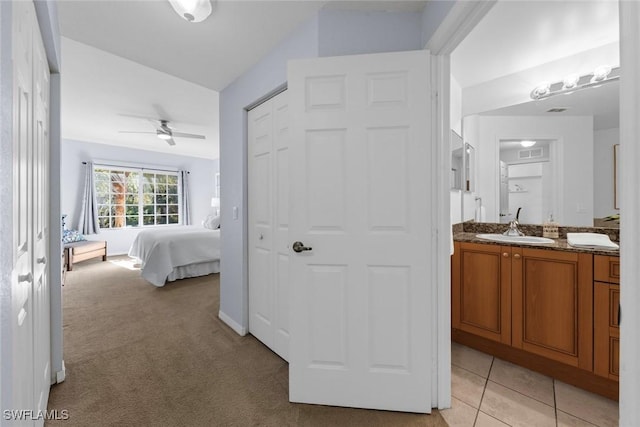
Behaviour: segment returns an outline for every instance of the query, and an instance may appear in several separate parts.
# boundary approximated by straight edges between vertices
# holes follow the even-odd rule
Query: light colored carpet
[[[440,414],[423,415],[288,403],[288,364],[250,335],[241,338],[217,318],[219,307],[219,275],[181,280],[158,289],[144,281],[127,257],[112,257],[106,263],[98,260],[80,263],[69,273],[63,290],[64,320],[64,355],[67,380],[51,388],[49,410],[68,410],[69,420],[51,421],[46,425],[83,426],[400,426],[447,426]]]

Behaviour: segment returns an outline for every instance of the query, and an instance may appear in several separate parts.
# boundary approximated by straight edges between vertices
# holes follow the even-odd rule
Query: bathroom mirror
[[[598,219],[618,213],[614,206],[613,145],[619,142],[619,81],[614,79],[624,72],[620,68],[619,13],[617,2],[548,2],[518,2],[498,1],[450,55],[450,111],[451,129],[461,128],[463,140],[474,148],[474,158],[470,162],[470,191],[462,194],[462,207],[455,217],[467,221],[479,217],[488,222],[500,222],[501,202],[500,157],[501,143],[527,140],[548,141],[556,152],[557,172],[539,197],[553,197],[558,203],[543,208],[544,212],[532,216],[534,208],[524,206],[520,216],[523,223],[539,223],[552,213],[556,222],[566,226],[595,226]],[[517,204],[529,203],[524,191],[530,190],[522,179],[518,187],[510,186],[521,199]],[[497,22],[509,22],[509,26],[498,26]],[[553,189],[558,195],[549,195]],[[531,94],[539,100],[533,102]]]
[[[523,207],[519,222],[527,224],[540,224],[551,214],[560,225],[581,226],[614,226],[610,223],[599,223],[599,219],[618,212],[615,207],[613,146],[619,142],[618,81],[604,85],[542,100],[529,102],[468,116],[463,119],[463,138],[477,147],[478,178],[475,186],[472,180],[464,185],[483,199],[487,222],[509,222],[519,207]],[[473,176],[474,150],[472,146],[465,158],[469,155],[469,176]],[[524,148],[523,144],[534,144]]]

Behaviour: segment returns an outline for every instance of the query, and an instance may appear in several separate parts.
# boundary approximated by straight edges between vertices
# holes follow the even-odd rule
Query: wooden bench
[[[104,262],[107,258],[107,245],[106,241],[77,241],[79,242],[68,243],[64,245],[66,267],[67,271],[72,271],[74,264],[91,258],[101,257]]]

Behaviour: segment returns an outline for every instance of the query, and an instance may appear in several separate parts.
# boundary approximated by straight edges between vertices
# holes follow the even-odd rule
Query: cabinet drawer
[[[616,283],[620,283],[620,264],[619,257],[614,256],[594,255],[594,279],[601,282]]]

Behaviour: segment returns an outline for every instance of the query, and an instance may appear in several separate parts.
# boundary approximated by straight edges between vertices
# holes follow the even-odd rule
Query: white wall
[[[592,167],[594,159],[593,117],[555,117],[551,118],[512,116],[507,117],[491,116],[471,116],[471,120],[465,119],[465,139],[476,147],[476,158],[478,162],[478,181],[477,194],[482,197],[488,222],[498,222],[499,206],[499,139],[557,139],[561,148],[559,158],[562,181],[559,185],[559,198],[565,205],[559,212],[554,212],[555,219],[562,225],[593,226],[594,198],[594,172]],[[478,126],[470,125],[476,121]]]
[[[191,219],[193,224],[198,225],[211,211],[211,200],[215,192],[214,175],[219,171],[218,160],[213,160],[120,147],[103,144],[69,140],[64,139],[62,143],[61,182],[61,206],[62,214],[67,214],[66,223],[67,229],[76,229],[81,205],[84,175],[82,162],[100,160],[106,163],[117,165],[121,163],[145,165],[172,169],[189,170]],[[99,234],[86,236],[88,240],[107,240],[108,255],[123,254],[127,253],[131,244],[142,228],[126,228],[113,230],[102,230]]]
[[[318,24],[316,16],[295,31],[252,68],[220,92],[220,148],[221,170],[221,253],[220,316],[239,333],[245,333],[248,326],[247,291],[246,200],[246,144],[247,136],[246,132],[247,114],[245,108],[286,83],[287,79],[286,73],[287,61],[296,58],[318,57]]]
[[[319,56],[333,56],[412,50],[418,50],[422,49],[421,38],[421,21],[422,17],[420,13],[402,12],[367,11],[331,9],[324,9],[319,14]]]
[[[614,182],[613,155],[613,145],[620,143],[620,132],[619,128],[613,128],[611,129],[599,130],[594,132],[594,162],[593,166],[594,172],[594,214],[596,218],[600,218],[614,214],[619,213],[619,209],[614,209],[614,198],[613,194]]]

